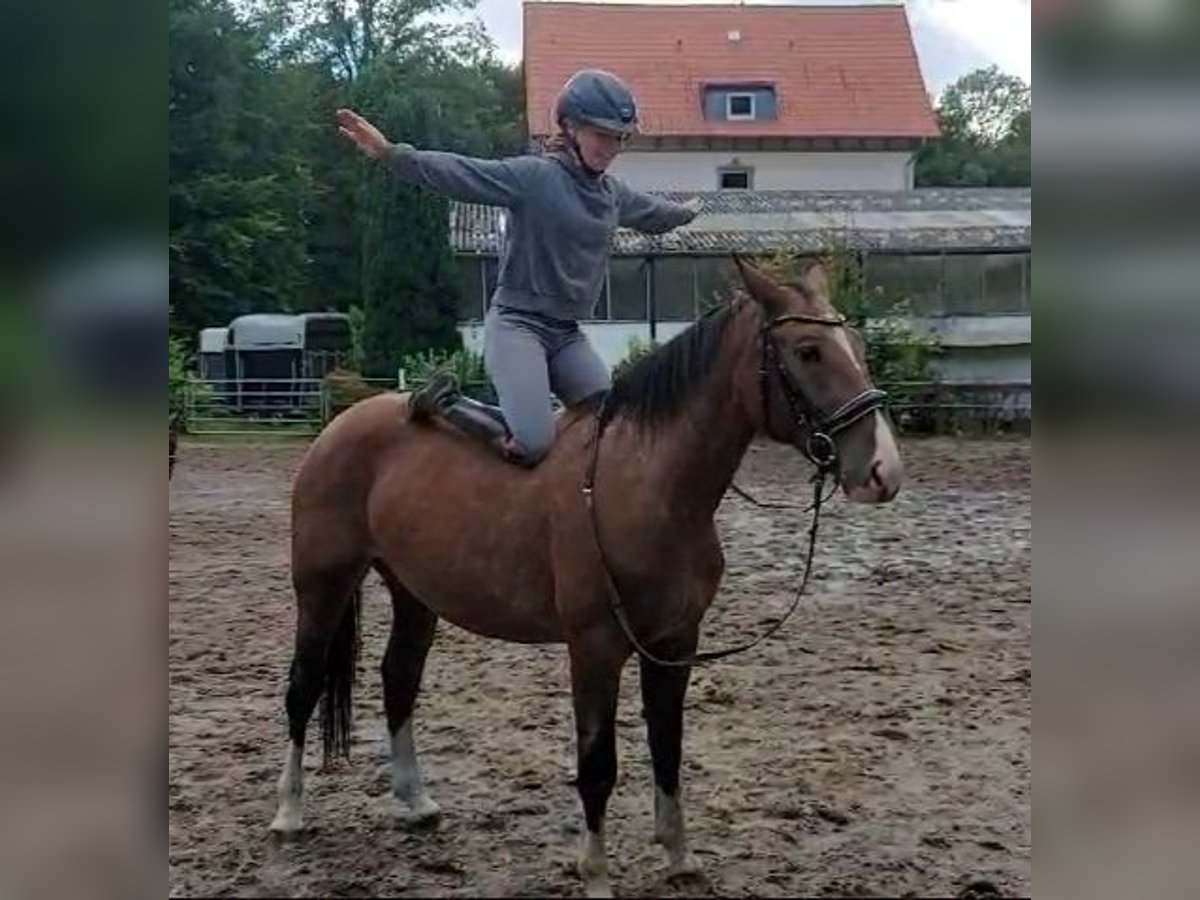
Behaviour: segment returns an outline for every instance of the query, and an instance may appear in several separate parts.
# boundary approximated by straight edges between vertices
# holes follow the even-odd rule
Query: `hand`
[[[698,214],[703,208],[703,202],[701,198],[697,197],[693,197],[681,205],[693,212]]]
[[[374,126],[361,116],[349,109],[339,109],[336,113],[336,118],[339,125],[339,132],[355,143],[364,154],[374,159],[380,159],[386,154],[391,145],[387,138]]]

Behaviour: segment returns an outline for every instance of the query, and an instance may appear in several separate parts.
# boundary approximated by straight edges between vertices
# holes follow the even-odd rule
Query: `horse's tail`
[[[325,766],[338,756],[349,758],[353,712],[352,697],[360,646],[360,620],[362,597],[361,581],[354,589],[351,601],[347,606],[330,642],[327,653],[320,718]]]

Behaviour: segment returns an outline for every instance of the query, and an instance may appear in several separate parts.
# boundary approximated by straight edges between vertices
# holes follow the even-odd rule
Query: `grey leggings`
[[[489,375],[497,391],[500,407],[516,444],[515,452],[530,463],[545,457],[554,439],[556,426],[551,400],[551,392],[565,405],[570,406],[599,391],[609,389],[611,381],[607,368],[576,323],[551,318],[534,313],[493,305],[485,317],[484,338],[484,360]]]

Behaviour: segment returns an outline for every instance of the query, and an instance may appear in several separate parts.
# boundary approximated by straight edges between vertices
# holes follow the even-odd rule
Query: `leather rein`
[[[802,577],[786,612],[764,632],[752,640],[720,650],[698,652],[679,659],[669,660],[660,658],[647,649],[635,634],[615,583],[600,536],[595,497],[595,486],[601,440],[606,421],[606,408],[612,392],[605,394],[596,413],[591,456],[582,489],[606,584],[610,608],[627,639],[641,657],[656,665],[675,668],[715,661],[750,649],[778,631],[794,612],[809,582],[815,550],[821,507],[828,497],[823,495],[825,478],[836,469],[838,456],[834,436],[882,407],[888,398],[886,392],[873,388],[865,390],[827,415],[822,414],[795,385],[781,359],[773,334],[775,329],[786,323],[814,324],[840,328],[845,326],[845,316],[826,317],[802,314],[786,314],[774,318],[762,326],[759,376],[764,425],[770,422],[771,379],[773,374],[778,380],[792,421],[797,427],[796,437],[792,442],[816,468],[811,480],[813,485],[812,516]],[[738,493],[760,506],[769,506],[758,502],[734,485]]]

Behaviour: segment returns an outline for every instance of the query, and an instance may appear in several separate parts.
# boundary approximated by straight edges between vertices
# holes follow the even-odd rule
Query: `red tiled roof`
[[[638,100],[642,133],[654,135],[836,137],[931,137],[938,132],[918,64],[904,6],[679,5],[524,1],[524,57],[527,111],[531,136],[553,132],[552,109],[559,88],[575,70],[587,67],[607,68],[629,82]],[[776,120],[737,122],[705,120],[701,107],[704,83],[773,82],[780,107]],[[731,30],[740,33],[739,41],[729,40]]]

